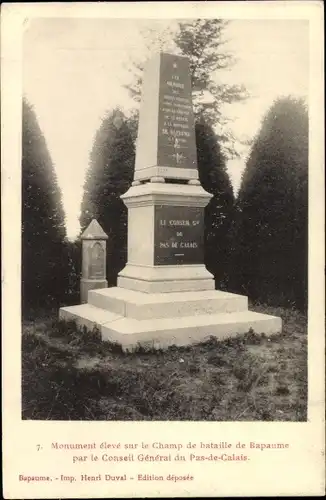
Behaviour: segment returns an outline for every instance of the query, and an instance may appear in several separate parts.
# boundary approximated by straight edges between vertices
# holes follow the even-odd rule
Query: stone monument
[[[192,105],[189,63],[187,58],[164,53],[160,53],[151,60],[145,70],[137,140],[135,172],[133,186],[121,197],[128,209],[128,260],[124,269],[119,273],[117,287],[89,290],[87,304],[60,308],[60,318],[75,319],[78,324],[90,327],[97,325],[101,332],[103,340],[118,342],[128,351],[139,344],[165,348],[171,344],[184,345],[204,340],[213,335],[220,339],[246,332],[251,328],[258,333],[272,334],[281,331],[281,318],[250,312],[247,297],[215,290],[214,279],[204,265],[203,245],[204,223],[204,209],[211,197],[201,186],[198,177],[194,119]]]
[[[106,288],[108,285],[106,278],[106,241],[108,237],[103,230],[97,220],[93,219],[81,236],[82,244],[82,274],[80,288],[81,303],[87,303],[89,290],[101,288]]]

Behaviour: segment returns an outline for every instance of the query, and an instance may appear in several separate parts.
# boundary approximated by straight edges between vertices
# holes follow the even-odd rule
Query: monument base
[[[60,308],[59,317],[65,320],[75,320],[78,326],[84,326],[90,330],[96,327],[101,331],[102,340],[120,343],[124,351],[132,351],[139,345],[157,348],[166,348],[171,345],[183,346],[207,340],[211,336],[221,339],[245,333],[251,328],[257,333],[274,334],[280,332],[282,328],[281,318],[248,311],[248,297],[214,290],[208,290],[197,292],[146,293],[117,287],[89,291],[87,304]]]
[[[135,171],[134,180],[137,181],[142,181],[149,180],[152,178],[157,177],[165,179],[172,179],[185,180],[187,181],[192,180],[196,180],[199,178],[197,169],[191,168],[179,168],[155,166],[150,166],[152,167],[144,168]]]
[[[204,265],[174,266],[148,266],[127,264],[123,270],[118,274],[118,287],[148,293],[159,293],[189,291],[215,290],[215,286],[214,282],[213,275],[209,273]]]

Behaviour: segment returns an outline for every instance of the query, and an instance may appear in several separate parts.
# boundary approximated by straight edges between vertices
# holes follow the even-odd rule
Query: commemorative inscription
[[[161,58],[159,93],[158,148],[158,165],[181,168],[196,169],[197,165],[195,134],[194,119],[192,106],[190,74],[188,58],[162,53]]]
[[[155,212],[154,265],[178,265],[203,264],[203,257],[204,208],[195,207],[155,206]]]
[[[89,274],[88,272],[89,279],[105,278],[105,251],[100,242],[95,242],[89,249]]]

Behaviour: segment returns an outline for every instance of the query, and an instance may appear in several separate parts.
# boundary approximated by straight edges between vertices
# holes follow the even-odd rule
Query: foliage
[[[22,282],[23,308],[36,307],[62,299],[64,294],[66,273],[64,264],[65,260],[64,246],[65,232],[64,215],[61,198],[53,163],[51,159],[33,107],[24,98],[23,102],[22,125]]]
[[[223,84],[221,82],[217,83],[217,79],[219,71],[231,67],[234,63],[232,55],[226,51],[224,33],[228,23],[227,21],[219,19],[197,19],[193,21],[179,23],[179,30],[175,38],[175,43],[181,55],[188,57],[190,64],[190,71],[193,93],[193,98],[196,116],[204,118],[206,122],[214,125],[218,123],[223,126],[226,122],[222,115],[221,108],[222,103],[230,104],[246,98],[247,92],[243,86]]]
[[[80,285],[81,273],[82,251],[82,246],[80,238],[79,238],[74,241],[65,241],[65,250],[67,266],[68,270],[67,276],[67,285],[65,297],[65,305],[76,305],[80,303]]]
[[[302,100],[286,97],[275,101],[265,117],[250,154],[243,176],[238,199],[238,220],[236,230],[237,264],[238,272],[236,288],[246,292],[253,298],[259,298],[264,301],[269,300],[276,304],[294,304],[305,308],[307,304],[308,210],[308,116],[306,106]]]
[[[196,123],[196,132],[197,154],[199,177],[201,183],[204,189],[214,195],[205,209],[205,263],[209,271],[214,275],[219,286],[227,279],[230,255],[229,250],[230,246],[229,235],[230,226],[232,223],[234,199],[232,186],[227,171],[225,158],[221,151],[216,134],[211,126],[202,119]]]
[[[178,30],[166,34],[167,39],[165,44],[161,41],[160,48],[164,48],[170,40],[169,52],[184,56],[189,58],[194,111],[196,119],[204,118],[207,123],[216,127],[219,142],[228,156],[236,155],[236,150],[234,145],[237,140],[227,126],[228,120],[223,109],[223,105],[244,100],[249,96],[243,85],[232,85],[222,82],[219,76],[221,70],[229,69],[234,63],[233,56],[225,49],[225,30],[227,26],[227,21],[219,19],[196,19],[189,21],[178,21]],[[146,61],[134,62],[134,81],[126,87],[136,101],[140,101],[143,68]]]
[[[132,76],[132,82],[124,86],[128,91],[130,95],[136,102],[140,102],[141,98],[142,80],[143,80],[142,76],[145,64],[156,52],[167,52],[174,53],[175,49],[174,41],[173,39],[175,31],[172,25],[164,26],[163,29],[155,23],[152,28],[149,26],[145,27],[140,31],[145,45],[142,52],[145,52],[146,55],[136,53],[132,55],[132,59],[130,59],[128,69]]]
[[[114,284],[118,273],[125,266],[127,249],[127,210],[120,197],[130,187],[133,177],[135,152],[133,138],[128,121],[120,109],[116,108],[105,116],[100,127],[96,133],[90,157],[90,162],[85,181],[80,220],[82,231],[86,228],[93,218],[97,220],[108,236],[107,249],[107,277],[109,282]]]
[[[72,323],[35,321],[24,325],[22,343],[22,418],[38,420],[154,420],[233,421],[305,421],[307,417],[307,324],[305,316],[291,309],[274,309],[261,306],[254,309],[264,313],[281,316],[283,320],[283,333],[270,336],[250,331],[246,334],[220,341],[213,337],[200,344],[183,347],[172,346],[166,350],[142,349],[140,345],[133,353],[124,353],[119,345],[99,340],[98,331],[89,332],[81,331]]]

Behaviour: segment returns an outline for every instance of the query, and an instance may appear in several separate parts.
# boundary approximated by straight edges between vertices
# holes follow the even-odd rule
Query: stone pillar
[[[82,244],[82,274],[80,288],[81,303],[87,303],[89,290],[102,288],[106,288],[108,285],[106,278],[106,241],[108,237],[103,230],[97,221],[94,218],[81,236]]]

